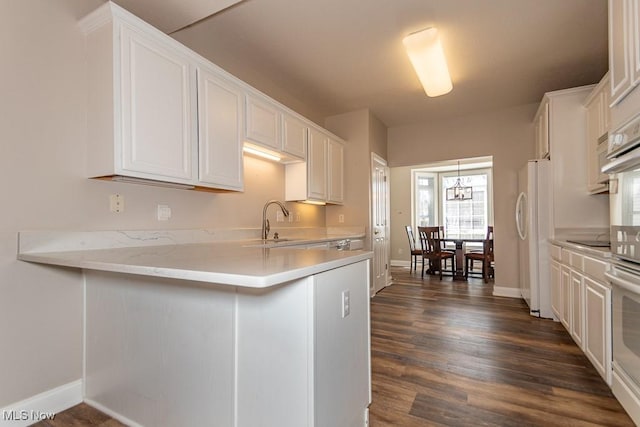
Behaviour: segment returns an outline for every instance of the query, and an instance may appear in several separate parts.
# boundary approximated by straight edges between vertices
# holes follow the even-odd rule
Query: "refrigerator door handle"
[[[521,240],[526,240],[527,236],[527,217],[526,219],[527,211],[527,197],[525,193],[521,192],[518,197],[517,200],[515,212],[515,218],[517,231],[519,236]]]

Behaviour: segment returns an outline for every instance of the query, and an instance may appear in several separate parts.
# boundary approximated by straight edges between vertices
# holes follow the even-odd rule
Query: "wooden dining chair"
[[[441,242],[441,250],[444,252],[449,252],[455,254],[456,249],[455,248],[455,244],[452,243],[453,246],[448,246],[447,242]],[[438,226],[439,228],[439,237],[443,240],[446,236],[444,226]],[[445,259],[445,263],[446,265],[446,261]]]
[[[484,283],[488,283],[489,277],[493,277],[494,273],[493,271],[494,253],[493,251],[494,247],[493,238],[489,239],[488,238],[483,241],[483,252],[469,252],[465,254],[465,277],[468,278],[471,269],[474,261],[480,261],[482,264],[482,276]]]
[[[493,238],[493,226],[487,226],[487,231],[485,236],[485,240],[489,239],[490,240],[494,239]],[[478,253],[482,254],[484,251],[484,247],[481,249],[473,249],[467,252],[470,253]],[[469,267],[469,271],[473,271],[474,269],[474,261],[476,260],[471,260],[470,263]],[[467,265],[467,261],[465,261],[465,269]],[[477,261],[482,261],[482,259],[477,259]],[[466,268],[465,270],[465,275],[466,273]]]
[[[405,226],[408,239],[409,240],[410,252],[412,260],[410,262],[412,266],[411,271],[417,271],[417,261],[419,257],[423,261],[422,254],[423,252],[421,248],[417,248],[414,234],[410,225]]]
[[[451,271],[452,275],[455,274],[455,257],[454,253],[442,251],[441,247],[440,228],[436,226],[434,227],[418,227],[418,233],[421,244],[423,261],[422,270],[422,277],[424,277],[425,258],[428,261],[430,273],[440,272],[439,273],[440,280],[442,280],[443,266],[443,260],[446,268],[446,260],[451,258]]]

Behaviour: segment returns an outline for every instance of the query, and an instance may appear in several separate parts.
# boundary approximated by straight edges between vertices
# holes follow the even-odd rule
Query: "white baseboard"
[[[504,297],[516,298],[521,299],[522,297],[520,288],[507,287],[503,287],[494,285],[493,290],[493,296]]]
[[[51,419],[55,414],[83,402],[82,380],[80,379],[47,391],[7,406],[0,410],[0,427],[19,427],[28,426],[36,422],[47,419]]]
[[[411,262],[406,260],[392,260],[394,259],[390,260],[390,265],[394,267],[409,267],[411,266]]]
[[[143,427],[142,425],[135,422],[114,411],[91,399],[86,398],[85,401],[88,405],[104,413],[126,425],[130,427]]]

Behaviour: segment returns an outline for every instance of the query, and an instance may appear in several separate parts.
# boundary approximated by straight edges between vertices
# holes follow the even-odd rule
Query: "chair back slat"
[[[405,226],[405,227],[409,242],[411,252],[415,251],[416,250],[416,246],[415,237],[413,233],[412,228],[410,225]]]

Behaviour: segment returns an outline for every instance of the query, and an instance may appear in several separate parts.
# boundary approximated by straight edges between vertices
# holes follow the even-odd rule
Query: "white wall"
[[[391,167],[391,247],[392,259],[409,259],[407,238],[404,226],[410,224],[411,214],[410,183],[410,166],[460,158],[493,156],[495,250],[496,270],[495,287],[518,287],[518,256],[517,237],[514,220],[514,211],[517,194],[517,172],[534,153],[534,129],[531,123],[538,104],[531,104],[511,109],[482,113],[434,123],[419,124],[388,128],[388,160]],[[404,255],[400,256],[398,249],[403,249]]]
[[[284,199],[284,171],[282,166],[246,157],[245,162],[245,193],[217,194],[91,180],[84,178],[86,97],[83,37],[76,24],[77,20],[103,2],[96,0],[6,0],[0,2],[0,40],[4,41],[0,61],[0,94],[0,194],[2,198],[0,215],[0,408],[36,394],[81,378],[82,364],[82,284],[79,272],[69,269],[47,267],[16,261],[17,233],[22,230],[54,229],[63,230],[260,227],[263,203],[268,199]],[[291,210],[301,213],[302,221],[292,226],[325,226],[324,208],[289,203]],[[125,200],[125,213],[110,214],[108,198],[111,193],[121,193]],[[157,203],[166,203],[173,209],[173,217],[168,223],[155,220]],[[274,209],[269,211],[275,224]]]

